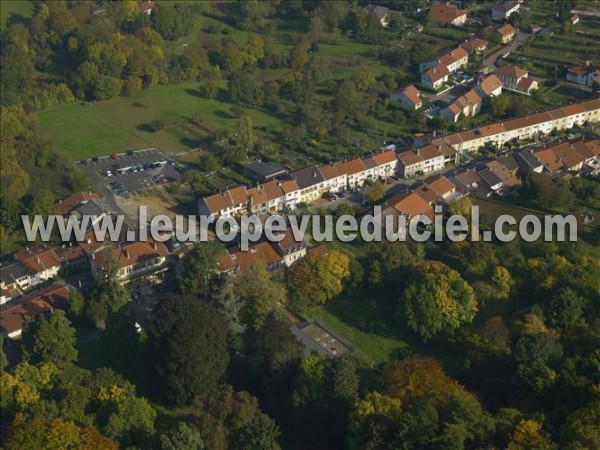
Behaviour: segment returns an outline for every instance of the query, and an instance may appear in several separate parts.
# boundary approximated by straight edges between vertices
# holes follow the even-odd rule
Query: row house
[[[347,175],[344,170],[343,163],[336,163],[320,167],[320,171],[327,183],[327,189],[332,192],[343,192],[347,185]]]
[[[442,85],[443,83],[448,81],[449,76],[468,64],[468,52],[460,46],[433,60],[424,62],[419,65],[419,71],[422,73],[421,78],[421,82],[425,85],[431,88],[436,89]]]
[[[363,185],[367,177],[367,167],[361,159],[357,158],[343,163],[342,164],[343,169],[347,176],[348,187],[352,189]]]
[[[458,160],[458,154],[451,146],[445,143],[437,143],[428,145],[411,150],[402,152],[397,155],[398,159],[398,171],[400,175],[405,178],[410,178],[418,174],[423,174],[438,171],[444,168],[446,164],[451,163],[457,164]]]
[[[308,166],[292,173],[291,176],[297,185],[299,190],[299,200],[303,203],[310,203],[321,197],[323,193],[327,191],[327,183],[322,174],[317,166]]]
[[[596,140],[590,141],[566,142],[540,149],[533,150],[533,153],[542,164],[545,172],[552,173],[561,170],[573,172],[578,172],[583,169],[584,165],[600,158],[600,142]]]
[[[600,99],[592,99],[555,109],[491,124],[434,139],[431,143],[447,143],[460,152],[473,152],[489,143],[500,146],[514,139],[524,140],[533,138],[539,135],[545,135],[555,130],[563,130],[589,123],[600,122]]]
[[[398,160],[396,152],[394,150],[388,149],[374,154],[371,158],[375,161],[377,169],[377,176],[384,179],[388,178],[392,176],[397,172],[398,164]]]
[[[49,313],[56,309],[66,309],[69,295],[69,290],[65,284],[56,283],[44,288],[2,305],[0,312],[0,323],[1,333],[3,338],[17,339],[21,337],[23,327],[27,321],[31,320],[40,314]]]
[[[43,245],[32,248],[28,248],[13,255],[14,261],[0,266],[0,303],[4,303],[12,298],[22,295],[23,292],[57,277],[61,268],[61,260],[56,254],[54,250],[46,245]]]
[[[441,55],[436,58],[419,64],[419,72],[422,73],[432,68],[440,66],[445,67],[450,74],[454,73],[459,69],[467,65],[468,61],[468,52],[460,46]]]
[[[457,122],[461,116],[466,117],[472,117],[481,111],[482,100],[475,90],[471,89],[465,94],[457,98],[447,107],[441,110],[440,116],[453,122]]]

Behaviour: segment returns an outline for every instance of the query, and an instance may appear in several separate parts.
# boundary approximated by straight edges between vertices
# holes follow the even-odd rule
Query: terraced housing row
[[[311,166],[300,169],[287,175],[286,179],[274,180],[252,187],[238,185],[213,195],[201,198],[198,202],[199,214],[208,216],[212,220],[222,217],[231,217],[243,214],[262,214],[286,209],[293,210],[301,203],[310,203],[328,192],[337,192],[362,186],[368,180],[384,179],[396,175],[406,178],[439,171],[449,164],[457,163],[461,154],[472,153],[487,145],[500,146],[514,139],[524,141],[555,131],[600,121],[600,98],[575,103],[559,108],[503,121],[441,137],[431,138],[426,145],[402,152],[388,149],[364,158],[360,158],[319,167]]]

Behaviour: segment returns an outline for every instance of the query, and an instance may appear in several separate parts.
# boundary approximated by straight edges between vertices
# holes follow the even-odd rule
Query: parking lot
[[[81,168],[85,170],[97,186],[99,191],[124,196],[137,191],[179,180],[181,176],[182,165],[178,165],[173,159],[155,149],[147,149],[92,158],[78,162]]]

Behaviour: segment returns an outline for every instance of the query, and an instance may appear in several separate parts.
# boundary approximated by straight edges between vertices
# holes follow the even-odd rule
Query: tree
[[[440,262],[432,261],[413,266],[409,284],[404,290],[398,305],[398,313],[412,331],[427,339],[434,337],[443,332],[449,333],[457,329],[463,324],[472,322],[478,307],[471,286],[460,277],[459,273]]]
[[[70,363],[77,360],[78,353],[75,347],[76,336],[74,328],[62,310],[57,310],[49,314],[40,314],[34,319],[26,323],[23,330],[23,341],[24,349],[27,355],[34,360],[39,361],[52,362],[58,364]]]
[[[493,284],[496,289],[496,297],[499,299],[506,299],[509,297],[511,288],[511,276],[509,271],[504,267],[500,266],[496,266],[493,270],[492,279]]]
[[[45,450],[82,449],[115,450],[119,448],[118,444],[101,435],[98,431],[93,428],[82,428],[69,421],[64,421],[60,419],[50,419],[39,418],[16,424],[11,427],[11,432],[5,446],[8,450],[35,449]]]
[[[314,354],[301,361],[298,371],[293,380],[291,394],[291,403],[295,427],[302,433],[310,436],[310,441],[324,444],[338,442],[342,439],[347,430],[347,418],[357,399],[358,383],[357,367],[356,362],[352,357],[345,356],[333,359]]]
[[[257,81],[254,73],[246,70],[238,70],[230,74],[228,82],[228,89],[231,102],[240,105],[244,105],[259,106],[263,104],[264,98],[264,87],[262,83]]]
[[[348,256],[339,252],[332,251],[326,255],[316,254],[308,255],[292,266],[288,272],[287,282],[290,293],[295,296],[297,304],[300,307],[324,303],[342,292],[344,280],[349,276],[349,268],[350,260]]]
[[[542,424],[534,420],[521,420],[513,434],[507,446],[507,450],[523,450],[535,448],[542,450],[555,450],[557,447],[543,431],[542,428]]]
[[[242,321],[242,310],[244,306],[244,301],[237,295],[234,283],[228,279],[214,296],[215,306],[223,316],[227,323],[228,341],[231,348],[238,350],[241,348],[242,342],[241,336],[247,328],[246,324]]]
[[[561,447],[565,448],[573,449],[582,448],[600,448],[600,431],[597,425],[600,421],[600,400],[594,399],[586,406],[577,410],[568,416],[567,422],[561,431],[565,439],[568,444]]]
[[[560,327],[566,329],[577,326],[585,325],[584,311],[586,304],[585,299],[577,294],[573,289],[566,287],[558,290],[551,298],[548,310],[548,317],[550,325]]]
[[[180,270],[178,274],[178,282],[180,292],[191,295],[197,296],[201,295],[207,297],[215,285],[216,273],[219,266],[218,259],[224,253],[224,249],[220,243],[216,240],[212,240],[207,242],[197,242],[189,253],[180,266]]]
[[[470,197],[463,197],[453,201],[449,204],[448,210],[451,215],[458,215],[462,216],[466,218],[471,218],[471,210],[473,205],[472,201]]]
[[[201,435],[196,429],[188,425],[184,422],[179,422],[175,428],[160,436],[160,450],[204,450],[205,448]]]
[[[269,19],[274,12],[274,3],[254,0],[250,0],[240,3],[240,8],[241,12],[240,17],[240,25],[243,30],[263,31],[271,25],[273,22]]]
[[[373,73],[369,69],[365,67],[366,68],[360,68],[352,74],[352,80],[358,92],[367,92],[371,87],[375,81],[375,77]]]
[[[226,336],[227,325],[223,317],[213,306],[190,295],[186,296],[170,294],[158,303],[153,313],[149,334],[154,353],[156,370],[164,386],[166,397],[176,405],[189,404],[198,394],[208,392],[216,387],[226,370],[229,359]]]
[[[127,304],[129,298],[129,294],[125,288],[117,281],[116,276],[117,265],[115,260],[109,260],[106,266],[107,274],[106,278],[94,284],[90,298],[86,308],[85,314],[88,319],[94,323],[99,324],[103,324],[106,320],[107,316],[118,311]]]
[[[238,146],[243,150],[246,157],[247,157],[249,152],[254,148],[254,137],[252,120],[249,115],[243,114],[240,118],[238,124],[236,139]]]
[[[510,103],[509,97],[505,95],[506,96],[497,96],[490,100],[491,109],[492,115],[496,118],[502,118],[506,116]]]
[[[378,392],[371,392],[364,397],[357,405],[355,410],[350,417],[350,425],[348,441],[348,448],[352,450],[367,449],[391,449],[394,441],[394,435],[397,428],[397,424],[402,414],[402,405],[400,401],[386,396]]]
[[[432,398],[435,404],[440,405],[445,404],[452,395],[461,394],[465,392],[460,385],[446,374],[440,364],[435,360],[428,358],[424,359],[411,359],[394,363],[384,370],[384,379],[386,383],[386,394],[392,398],[397,399],[402,403],[414,401],[427,396]]]
[[[377,181],[372,185],[368,188],[366,196],[368,202],[374,203],[383,198],[385,194],[385,188],[381,182]]]
[[[242,316],[246,324],[250,327],[255,330],[262,328],[270,316],[279,316],[286,301],[286,294],[285,289],[271,278],[266,266],[263,262],[258,262],[250,267],[247,273],[241,276],[238,281],[236,287],[237,292],[244,303],[242,310]]]
[[[306,65],[309,61],[309,44],[307,39],[298,39],[290,51],[289,55],[290,63],[292,69],[299,69]]]
[[[214,450],[223,450],[237,448],[249,450],[259,448],[267,450],[276,450],[280,448],[276,441],[279,432],[273,421],[260,410],[257,399],[246,392],[235,392],[231,386],[225,384],[213,393],[199,396],[194,403],[193,416],[193,422],[198,428],[205,441],[207,448]]]
[[[157,4],[152,11],[151,18],[153,27],[164,39],[171,40],[176,40],[186,35],[190,30],[192,24],[193,14],[191,14],[190,6],[184,3],[168,3]]]
[[[55,200],[53,193],[47,189],[40,189],[36,194],[33,200],[31,207],[31,214],[46,217],[52,212]]]
[[[303,347],[292,333],[289,324],[281,321],[270,320],[259,330],[248,335],[246,353],[249,379],[252,390],[261,399],[267,411],[282,411],[287,405],[291,379],[303,355]]]
[[[81,316],[84,310],[85,306],[85,300],[81,292],[77,289],[71,289],[69,292],[68,311],[72,318]]]
[[[213,99],[217,97],[219,90],[219,83],[221,75],[220,70],[218,66],[214,67],[211,67],[204,72],[203,78],[203,82],[200,88],[203,94],[206,98]]]
[[[108,317],[105,331],[102,335],[102,341],[111,362],[114,367],[126,367],[134,365],[142,362],[137,360],[140,343],[136,326],[136,322],[134,314],[124,308],[112,314]]]
[[[541,393],[555,383],[558,375],[556,371],[558,365],[563,355],[563,349],[561,345],[554,336],[547,332],[540,332],[540,333],[525,335],[517,342],[514,352],[514,359],[517,364],[516,373],[524,389],[530,390],[537,394]]]
[[[6,355],[4,352],[4,340],[2,336],[0,336],[0,372],[4,370],[8,364],[8,360]]]

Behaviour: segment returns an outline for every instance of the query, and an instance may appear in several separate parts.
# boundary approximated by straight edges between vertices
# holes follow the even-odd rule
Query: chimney
[[[156,241],[152,241],[152,243],[154,250],[157,250],[157,245]]]
[[[129,259],[130,257],[129,251],[127,249],[123,249],[125,250],[123,251],[126,258]]]
[[[421,155],[420,148],[416,148],[416,154],[420,156]]]

